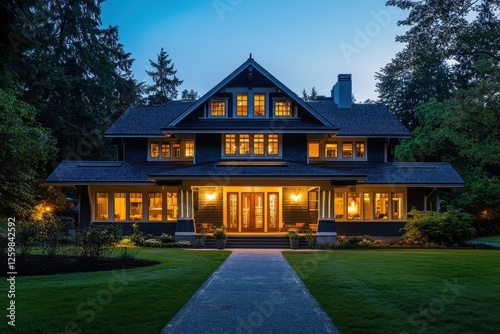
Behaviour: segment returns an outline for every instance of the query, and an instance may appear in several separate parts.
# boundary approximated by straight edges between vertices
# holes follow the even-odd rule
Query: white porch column
[[[319,191],[319,215],[318,219],[317,242],[320,243],[331,242],[335,242],[337,233],[336,232],[335,222],[334,207],[334,187],[322,187]]]

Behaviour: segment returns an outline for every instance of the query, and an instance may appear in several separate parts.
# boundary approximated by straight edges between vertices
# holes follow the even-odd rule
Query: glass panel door
[[[228,211],[228,231],[233,232],[237,232],[238,230],[238,193],[228,193],[227,195]]]
[[[277,232],[279,227],[279,193],[268,193],[268,231],[271,232]]]
[[[263,232],[264,228],[264,217],[264,193],[242,193],[242,232]]]

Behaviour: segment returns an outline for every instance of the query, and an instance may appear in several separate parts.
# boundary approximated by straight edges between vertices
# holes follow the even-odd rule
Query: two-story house
[[[118,145],[119,161],[99,162],[63,161],[47,180],[51,185],[77,187],[80,192],[80,229],[95,224],[121,223],[125,233],[130,233],[133,222],[139,222],[143,232],[157,235],[163,232],[175,235],[177,239],[194,240],[197,231],[224,224],[230,234],[257,233],[265,237],[294,228],[301,230],[308,228],[318,235],[318,242],[333,241],[337,235],[371,235],[375,237],[398,237],[410,209],[439,209],[439,194],[443,189],[463,186],[463,181],[448,163],[394,163],[394,149],[401,139],[409,137],[411,133],[381,104],[351,104],[352,88],[351,75],[340,74],[330,97],[321,97],[313,101],[304,101],[250,57],[249,59],[197,101],[173,101],[162,107],[131,106],[107,129],[106,136]]]

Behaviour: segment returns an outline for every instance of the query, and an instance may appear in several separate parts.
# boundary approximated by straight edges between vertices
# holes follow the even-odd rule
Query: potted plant
[[[214,229],[213,236],[216,242],[216,245],[217,249],[224,249],[226,245],[227,234],[226,234],[224,225],[222,225],[222,227]]]
[[[290,248],[293,249],[298,249],[299,245],[299,239],[300,237],[297,231],[295,230],[289,230],[286,235],[286,237],[288,237],[290,241]]]

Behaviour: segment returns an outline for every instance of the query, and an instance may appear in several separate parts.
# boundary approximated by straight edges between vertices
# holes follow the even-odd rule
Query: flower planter
[[[219,249],[224,249],[226,245],[226,239],[217,239],[215,240],[216,242],[216,248]]]
[[[290,248],[293,249],[298,249],[299,247],[299,239],[290,239]]]

